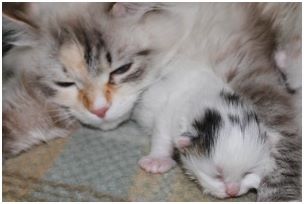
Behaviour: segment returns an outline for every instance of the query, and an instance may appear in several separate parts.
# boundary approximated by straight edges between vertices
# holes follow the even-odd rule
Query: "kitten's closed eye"
[[[75,83],[73,82],[64,82],[57,81],[53,82],[58,86],[63,87],[70,87],[75,85]]]
[[[128,63],[128,64],[123,65],[118,68],[112,72],[111,71],[111,75],[117,75],[122,74],[128,71],[132,65],[132,63]]]

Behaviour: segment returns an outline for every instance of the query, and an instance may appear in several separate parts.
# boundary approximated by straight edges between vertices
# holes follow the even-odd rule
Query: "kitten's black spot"
[[[239,124],[240,125],[241,124],[240,117],[237,115],[228,114],[229,121],[233,124]]]
[[[240,104],[241,104],[240,96],[239,96],[235,93],[233,93],[225,92],[223,89],[220,93],[221,98],[226,101],[227,104],[235,105],[236,106]]]
[[[213,109],[206,109],[205,114],[200,119],[196,119],[193,124],[194,129],[198,132],[197,133],[198,137],[193,139],[194,148],[195,148],[200,152],[204,153],[209,156],[211,154],[218,136],[219,129],[220,129],[223,124],[223,122],[222,118],[220,114],[217,110]]]

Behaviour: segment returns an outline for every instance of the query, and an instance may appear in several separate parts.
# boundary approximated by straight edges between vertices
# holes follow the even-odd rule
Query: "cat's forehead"
[[[105,69],[107,69],[106,65],[107,65],[105,57],[107,51],[106,50],[102,33],[91,25],[87,24],[79,19],[72,21],[72,20],[68,22],[63,26],[56,27],[51,29],[51,34],[55,43],[56,56],[64,71],[81,76],[95,75],[101,72]]]
[[[126,58],[131,57],[139,52],[143,50],[146,50],[152,46],[149,45],[149,41],[147,38],[146,33],[144,33],[131,25],[125,25],[117,23],[118,24],[111,25],[110,27],[106,27],[104,31],[104,39],[107,46],[107,48],[116,59],[117,61],[122,60]]]

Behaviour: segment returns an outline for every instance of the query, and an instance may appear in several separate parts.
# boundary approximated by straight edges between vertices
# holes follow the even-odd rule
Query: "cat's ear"
[[[37,5],[30,3],[3,3],[2,12],[2,22],[3,34],[5,38],[6,43],[11,44],[17,46],[31,46],[34,42],[37,36],[39,31],[39,27],[34,19],[37,17],[38,9]]]
[[[110,11],[113,17],[136,17],[141,16],[150,11],[153,10],[156,3],[134,3],[120,2],[116,2],[118,3],[114,3]]]

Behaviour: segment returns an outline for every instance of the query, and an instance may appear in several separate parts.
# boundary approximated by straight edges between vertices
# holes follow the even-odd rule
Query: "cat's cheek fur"
[[[57,92],[56,96],[51,99],[53,102],[61,106],[68,107],[72,115],[76,118],[82,123],[95,126],[99,126],[102,122],[103,120],[95,115],[89,112],[89,111],[84,105],[78,98],[79,93],[76,87],[73,87],[69,88],[65,89],[67,90],[62,90]]]
[[[109,110],[107,111],[105,119],[106,121],[111,122],[118,120],[122,117],[125,117],[126,115],[130,115],[132,109],[137,99],[137,96],[135,95],[131,95],[127,96],[115,95]]]
[[[198,174],[198,179],[201,184],[204,184],[203,192],[207,194],[213,195],[214,196],[218,198],[224,199],[224,198],[228,197],[226,193],[225,192],[225,186],[223,182],[217,180],[212,178],[207,175],[202,175]]]

